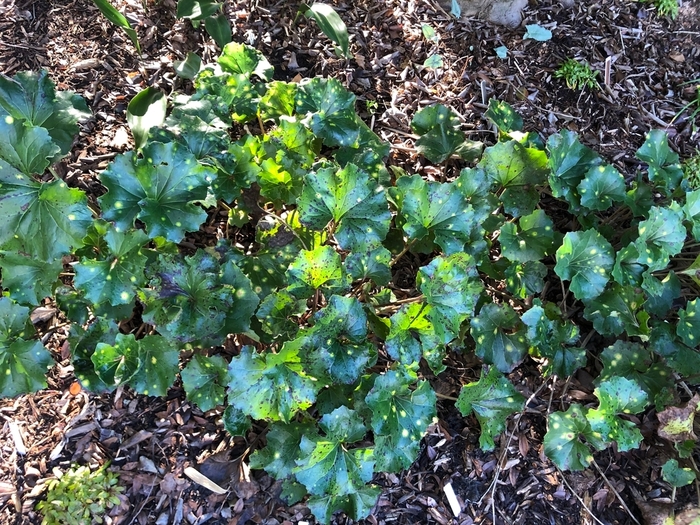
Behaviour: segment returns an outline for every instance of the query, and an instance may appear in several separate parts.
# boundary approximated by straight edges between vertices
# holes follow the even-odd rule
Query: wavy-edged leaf
[[[508,103],[498,100],[493,96],[489,101],[488,108],[484,115],[495,124],[501,134],[507,134],[513,131],[519,131],[523,129],[523,119]],[[505,58],[504,55],[499,58]]]
[[[644,296],[637,289],[630,286],[624,286],[614,283],[612,287],[595,299],[588,302],[585,307],[584,316],[592,322],[596,331],[603,335],[613,335],[618,336],[624,332],[631,336],[649,336],[649,327],[645,324],[649,316],[640,311],[644,302]]]
[[[536,210],[531,214],[523,216],[519,219],[517,229],[514,223],[507,223],[502,226],[499,240],[501,244],[503,255],[512,261],[524,262],[537,261],[552,253],[558,236],[554,229],[553,223],[543,210]]]
[[[544,438],[544,447],[545,453],[560,469],[576,471],[585,469],[594,459],[587,445],[588,444],[599,450],[605,449],[605,444],[600,434],[593,431],[583,412],[581,405],[573,403],[566,412],[555,412],[550,414],[548,420],[548,430]],[[587,444],[580,440],[585,439]]]
[[[305,309],[305,305],[300,301],[295,298],[285,290],[281,290],[270,294],[262,301],[256,315],[260,321],[262,330],[276,338],[291,339],[295,336],[299,329],[298,322],[291,317],[301,314]]]
[[[108,188],[108,193],[99,199],[105,220],[114,222],[118,231],[126,231],[132,228],[137,218],[145,223],[150,238],[161,236],[172,242],[180,242],[187,231],[196,231],[206,218],[206,213],[192,202],[206,198],[208,184],[217,176],[214,171],[199,164],[190,152],[174,143],[149,143],[142,149],[143,157],[139,158],[132,152],[118,156],[100,176],[100,180]]]
[[[683,172],[680,164],[678,155],[669,148],[668,143],[668,136],[664,130],[650,130],[645,137],[645,142],[637,151],[635,155],[637,158],[648,164],[648,179],[664,189],[668,196],[678,185],[683,177]]]
[[[338,80],[332,79],[314,78],[310,80],[306,79],[299,84],[296,95],[296,108],[298,116],[305,118],[314,134],[323,140],[324,144],[329,147],[341,146],[346,147],[353,147],[359,139],[361,126],[355,111],[355,96],[342,86]]]
[[[416,303],[402,306],[390,319],[391,324],[389,334],[386,339],[385,348],[390,357],[398,361],[407,367],[415,366],[423,356],[428,359],[430,354],[442,345],[441,340],[437,335],[434,327],[428,315],[432,307],[424,304]],[[439,368],[439,364],[435,362],[430,365],[435,365]]]
[[[305,178],[302,195],[298,202],[301,223],[316,230],[323,230],[332,220],[334,227],[334,235],[342,249],[355,252],[378,247],[387,235],[391,220],[391,216],[384,190],[364,172],[352,164],[348,164],[339,170],[333,167],[323,168],[308,174]]]
[[[509,373],[521,362],[527,353],[528,347],[525,328],[515,311],[508,305],[498,305],[491,303],[483,306],[478,316],[470,321],[471,334],[476,343],[475,354],[488,364],[492,364],[503,373]]]
[[[626,187],[624,178],[617,169],[610,165],[592,167],[577,187],[578,192],[581,198],[581,205],[591,210],[601,211],[606,210],[615,202],[624,201],[626,196]]]
[[[10,299],[6,297],[0,297],[0,369],[4,372],[0,373],[0,397],[13,397],[21,394],[30,393],[46,387],[46,372],[54,363],[50,353],[44,347],[41,342],[28,339],[35,334],[29,319],[29,308],[17,305]]]
[[[463,386],[455,405],[465,418],[473,411],[481,427],[481,432],[479,440],[479,445],[482,450],[489,451],[495,448],[494,437],[505,429],[505,424],[508,417],[523,408],[525,399],[513,386],[511,382],[500,373],[492,366],[487,375],[482,371],[478,382],[473,382]]]
[[[436,397],[428,381],[418,381],[415,389],[410,388],[414,382],[410,376],[391,370],[376,379],[373,387],[365,399],[372,412],[371,425],[375,435],[377,470],[396,472],[410,467],[418,455],[420,442],[428,427],[436,416]]]
[[[700,339],[700,302],[696,299],[688,302],[685,308],[679,310],[678,313],[679,318],[677,326],[677,335],[682,339],[684,343],[690,347],[696,347]]]
[[[649,267],[651,271],[664,269],[668,264],[671,256],[678,254],[682,249],[686,236],[686,230],[682,223],[682,217],[679,209],[659,207],[654,206],[650,210],[649,218],[639,223],[638,230],[640,235],[635,242],[635,246],[639,254],[639,262]]]
[[[564,130],[549,137],[546,145],[549,152],[549,165],[550,169],[549,184],[555,197],[565,198],[570,204],[577,206],[579,202],[577,187],[589,170],[599,165],[602,161],[598,154],[590,148],[581,144],[576,133],[568,130]]]
[[[341,264],[340,256],[331,246],[320,246],[312,250],[302,250],[294,261],[290,264],[286,274],[289,283],[288,290],[291,294],[297,297],[308,297],[316,290],[322,287],[333,289],[341,289],[345,287],[344,276]]]
[[[20,250],[16,251],[11,250],[5,251],[0,251],[0,267],[2,271],[2,279],[0,283],[9,293],[10,297],[19,304],[23,305],[38,306],[43,299],[53,295],[54,288],[63,269],[63,265],[60,259],[45,261],[41,258],[28,256]]]
[[[4,159],[11,165],[26,175],[43,174],[54,158],[60,154],[60,148],[53,140],[45,128],[34,126],[26,126],[24,122],[11,116],[0,107],[0,135],[3,139],[0,143],[0,158]]]
[[[233,358],[228,368],[230,381],[228,385],[228,402],[254,419],[289,422],[296,413],[309,407],[313,404],[320,386],[316,380],[306,374],[296,345],[286,343],[278,353],[258,353],[250,346],[243,347],[239,355]]]
[[[225,386],[229,380],[226,361],[222,357],[217,355],[209,357],[195,353],[181,373],[182,382],[188,399],[192,401],[204,412],[211,410],[224,403],[225,395]]]
[[[422,109],[417,112],[411,122],[411,129],[421,137],[416,142],[416,149],[429,160],[434,163],[441,163],[454,154],[466,140],[463,132],[459,130],[461,123],[455,113],[449,108],[441,104],[436,104]]]
[[[564,237],[562,246],[556,251],[557,262],[554,269],[556,274],[562,279],[571,281],[570,289],[577,299],[585,301],[598,297],[604,290],[606,285],[609,280],[614,261],[614,252],[609,242],[595,230],[586,230],[588,231],[568,232]]]
[[[538,294],[543,290],[548,271],[547,267],[541,261],[530,261],[523,263],[512,263],[505,271],[505,279],[507,290],[519,298],[524,299],[532,295]]]
[[[366,251],[355,251],[350,253],[343,262],[345,269],[353,280],[370,279],[379,286],[385,286],[391,281],[391,252],[382,246]]]

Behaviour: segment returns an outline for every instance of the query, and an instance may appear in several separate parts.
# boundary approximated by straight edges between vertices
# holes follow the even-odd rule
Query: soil
[[[659,17],[652,5],[629,0],[578,0],[572,8],[553,0],[531,0],[520,28],[504,28],[469,18],[457,21],[432,0],[337,1],[333,3],[350,30],[353,60],[341,60],[314,23],[296,17],[297,3],[271,0],[225,1],[225,9],[233,25],[234,40],[256,46],[273,63],[277,79],[288,80],[319,75],[338,78],[357,96],[360,115],[392,148],[389,163],[431,179],[452,176],[463,166],[450,160],[440,171],[416,154],[409,121],[419,108],[438,101],[456,110],[470,139],[494,143],[494,130],[483,114],[491,97],[508,102],[524,117],[525,130],[539,133],[543,139],[564,128],[578,132],[582,142],[596,150],[631,181],[641,164],[634,156],[649,129],[666,129],[672,147],[684,160],[700,148],[699,118],[690,118],[696,93],[692,80],[700,78],[700,0],[684,0],[675,21]],[[34,510],[50,479],[76,462],[96,466],[109,461],[126,491],[104,521],[117,524],[297,524],[316,523],[304,503],[288,507],[279,498],[280,485],[264,473],[247,469],[247,456],[258,445],[265,428],[254,426],[245,439],[231,437],[222,427],[220,409],[204,414],[186,400],[181,386],[176,384],[165,398],[149,398],[122,388],[99,396],[76,388],[66,340],[69,326],[49,302],[32,317],[45,343],[57,359],[46,390],[0,402],[0,524],[40,524],[41,516]],[[653,409],[636,421],[646,439],[638,450],[621,454],[612,448],[596,454],[594,466],[579,473],[561,472],[544,455],[542,442],[548,412],[565,409],[570,402],[594,403],[595,362],[566,380],[543,380],[535,362],[528,360],[509,377],[528,400],[526,411],[511,418],[493,453],[484,453],[478,448],[479,425],[473,417],[463,418],[448,398],[438,401],[439,422],[430,429],[417,462],[401,475],[379,474],[374,481],[384,490],[366,524],[660,524],[673,506],[678,511],[699,498],[692,485],[678,491],[672,504],[672,488],[660,478],[660,467],[670,455],[670,445],[656,436]],[[84,124],[70,156],[57,169],[69,185],[85,190],[93,201],[105,191],[96,177],[111,159],[133,145],[125,117],[127,102],[145,86],[156,86],[167,93],[192,87],[173,73],[173,63],[192,51],[211,62],[219,52],[204,32],[177,18],[175,0],[114,0],[138,32],[142,49],[140,56],[126,36],[104,19],[90,0],[0,0],[0,72],[8,76],[24,70],[46,69],[60,89],[71,89],[86,98],[94,116]],[[479,377],[480,365],[468,356],[451,354],[447,371],[437,377],[426,374],[437,393],[454,398],[462,385]],[[571,90],[553,73],[566,57],[586,61],[599,75],[600,90]],[[223,495],[214,494],[183,473],[190,466],[229,490]],[[526,24],[540,24],[554,33],[550,41],[523,40]],[[445,69],[431,71],[421,65],[433,52],[442,55]],[[455,518],[444,491],[450,483],[463,511]],[[435,44],[424,39],[421,24],[431,24],[441,38]],[[501,60],[494,50],[504,45],[509,51]],[[339,514],[336,524],[353,523]]]

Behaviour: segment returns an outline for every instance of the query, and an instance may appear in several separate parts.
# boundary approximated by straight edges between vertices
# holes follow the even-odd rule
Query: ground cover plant
[[[217,61],[196,75],[194,96],[173,96],[169,117],[147,135],[139,150],[119,155],[99,177],[107,191],[96,207],[51,172],[50,165],[64,155],[85,108],[76,96],[56,90],[44,73],[2,77],[0,102],[7,145],[0,151],[1,205],[11,220],[0,233],[6,327],[1,355],[8,374],[0,382],[3,395],[12,396],[42,387],[51,356],[31,336],[27,313],[45,297],[54,297],[73,324],[71,343],[76,373],[86,388],[98,390],[127,385],[146,395],[164,395],[180,373],[188,397],[206,411],[226,402],[224,424],[233,433],[243,433],[253,419],[269,423],[267,446],[251,456],[251,464],[286,480],[285,493],[290,500],[310,493],[309,505],[322,523],[340,508],[356,519],[369,513],[379,492],[370,483],[374,471],[396,472],[408,467],[417,456],[420,439],[434,418],[436,396],[423,374],[442,372],[446,352],[473,353],[487,364],[479,381],[465,385],[456,403],[464,415],[474,414],[482,426],[481,447],[492,450],[508,416],[524,408],[524,399],[506,377],[530,354],[546,376],[567,377],[587,362],[586,339],[605,341],[595,409],[578,405],[551,414],[545,445],[548,456],[563,468],[578,469],[589,464],[592,452],[615,444],[622,452],[640,445],[641,433],[627,415],[640,413],[653,404],[658,411],[679,403],[673,371],[694,382],[697,301],[683,302],[678,279],[696,277],[694,264],[677,265],[696,256],[698,191],[689,186],[663,132],[651,132],[636,156],[649,168],[630,182],[566,130],[542,143],[506,105],[492,101],[487,115],[498,126],[500,142],[487,148],[465,139],[457,117],[447,106],[432,105],[417,112],[412,122],[418,149],[431,163],[470,162],[453,180],[428,180],[383,166],[389,148],[355,115],[355,99],[336,80],[312,79],[298,84],[272,81],[272,68],[257,51],[231,43]],[[391,272],[406,254],[419,255],[424,262],[414,276],[418,295],[402,297]],[[194,249],[178,242],[224,210],[228,221],[207,249]],[[543,194],[565,205],[573,226],[561,227],[539,207]],[[120,334],[117,322],[138,314],[149,328],[146,334]],[[666,431],[682,453],[691,445],[672,417]],[[547,279],[561,280],[564,297],[554,301],[545,289]],[[228,339],[237,349],[229,363],[218,350]],[[579,302],[580,312],[566,310],[569,294]],[[192,355],[180,371],[181,351]],[[585,321],[595,327],[582,338]]]

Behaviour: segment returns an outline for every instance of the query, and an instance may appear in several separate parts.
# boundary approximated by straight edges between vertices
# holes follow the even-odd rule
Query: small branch
[[[605,482],[614,494],[622,506],[632,519],[637,525],[641,525],[639,521],[635,517],[617,490],[604,474],[604,473],[595,460],[593,460],[592,463],[595,467]]]

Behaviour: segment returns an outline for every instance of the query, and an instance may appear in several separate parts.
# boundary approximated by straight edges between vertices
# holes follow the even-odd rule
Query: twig
[[[569,484],[564,475],[563,471],[560,470],[559,467],[556,467],[560,475],[563,482],[569,490],[579,502],[581,505],[589,514],[599,525],[606,525],[602,521],[598,519],[592,511],[592,510],[588,508],[582,498],[573,489]]]
[[[595,460],[593,458],[592,463],[598,471],[601,476],[608,486],[612,491],[622,506],[632,519],[637,525],[641,525],[639,521],[635,517],[619,493],[606,476]]]

